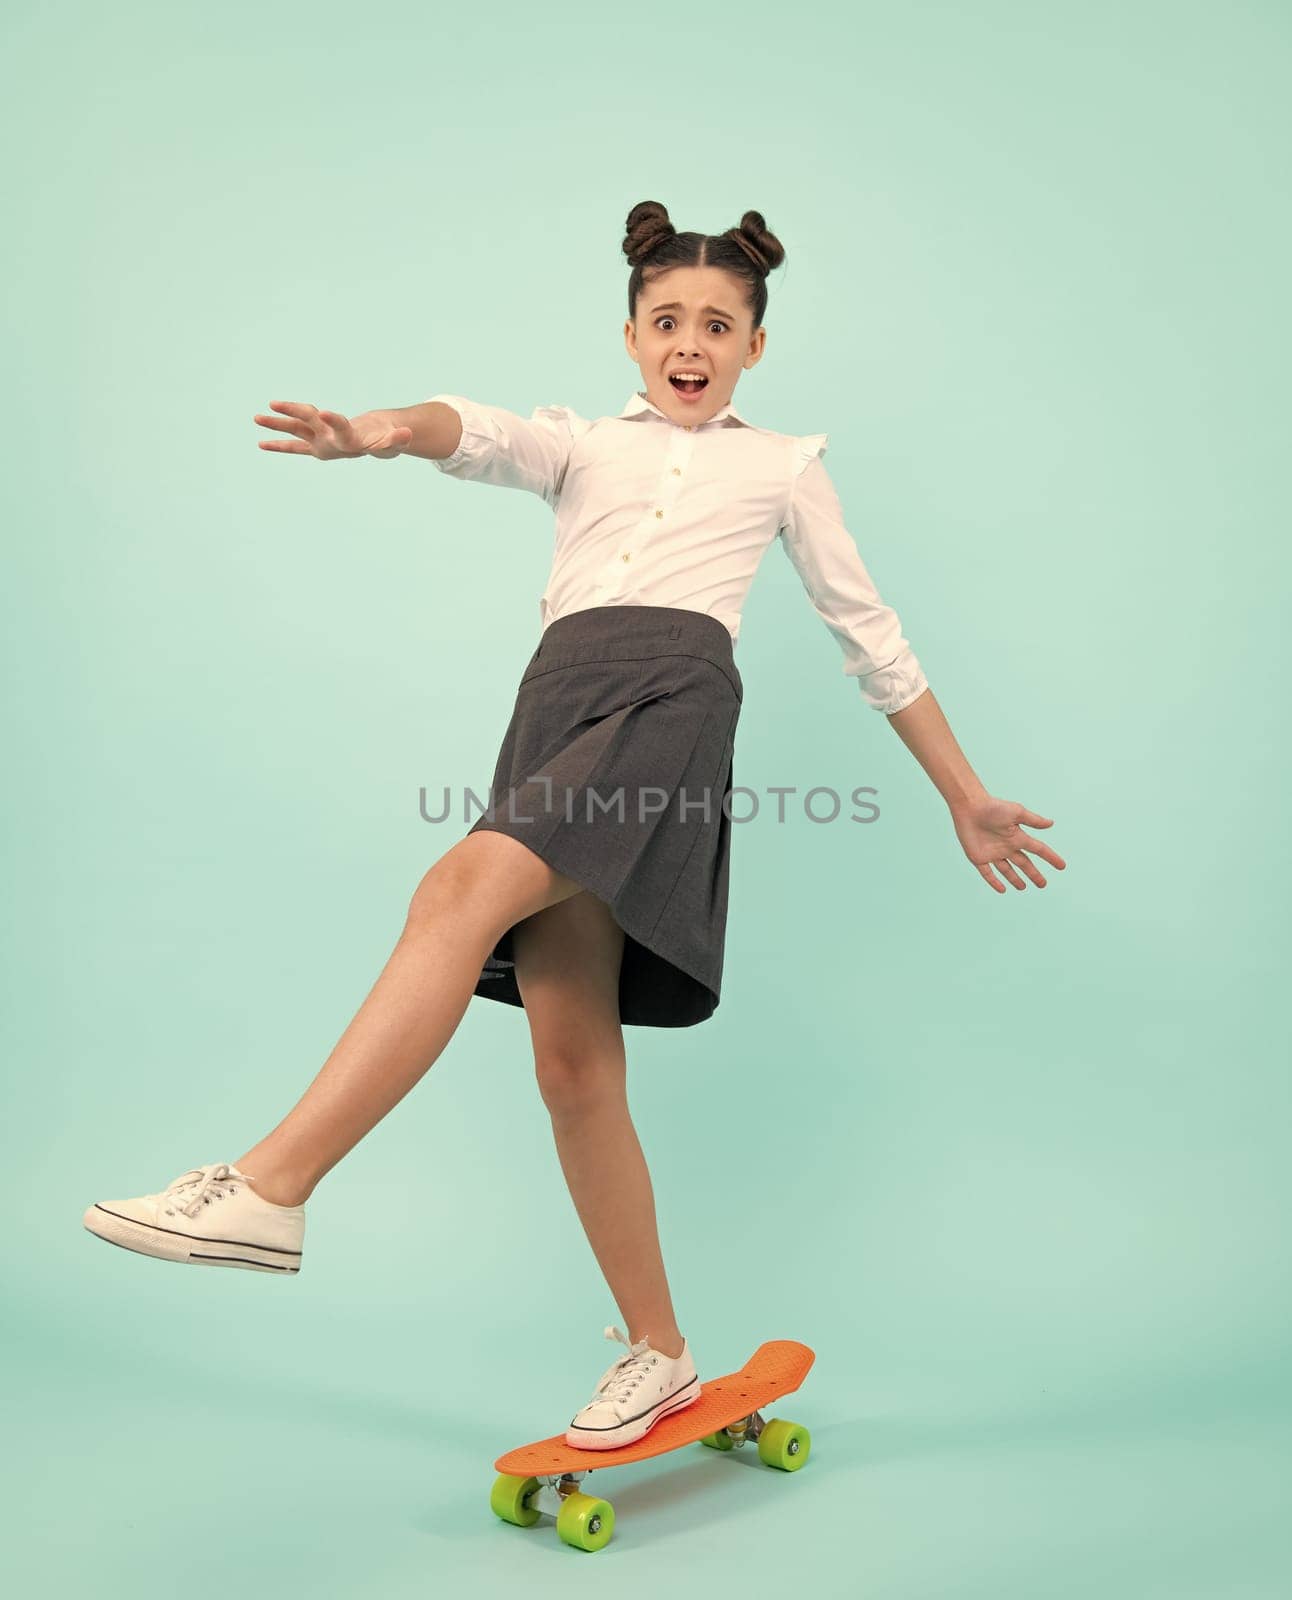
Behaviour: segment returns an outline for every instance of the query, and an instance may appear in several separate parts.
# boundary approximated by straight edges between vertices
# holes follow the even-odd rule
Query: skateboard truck
[[[573,1494],[580,1492],[580,1486],[593,1469],[538,1476],[538,1488],[524,1497],[524,1504],[529,1508],[558,1517],[564,1501]],[[730,1441],[730,1446],[717,1445],[716,1448],[741,1448],[747,1443],[756,1443],[767,1424],[760,1412],[756,1411],[746,1417],[734,1421],[718,1432],[726,1434]],[[589,1532],[594,1534],[599,1531],[600,1524],[595,1517],[590,1519]],[[798,1440],[790,1440],[790,1454],[798,1454]],[[707,1443],[715,1436],[705,1436],[700,1442]]]
[[[748,1416],[728,1424],[723,1431],[729,1436],[734,1447],[739,1448],[747,1442],[756,1443],[767,1424],[759,1411],[755,1411]]]

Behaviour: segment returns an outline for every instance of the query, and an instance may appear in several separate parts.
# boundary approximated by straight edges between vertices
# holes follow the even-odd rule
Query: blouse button
[[[630,559],[630,553],[624,553],[621,558],[624,562],[628,562]]]
[[[663,514],[664,514],[662,509],[657,509],[655,513],[657,518],[662,518]]]
[[[673,475],[681,475],[681,469],[675,466],[672,470]]]

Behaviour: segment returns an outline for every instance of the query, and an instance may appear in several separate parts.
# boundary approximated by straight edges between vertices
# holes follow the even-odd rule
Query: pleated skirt
[[[507,833],[606,904],[625,934],[619,989],[620,1021],[627,1025],[686,1027],[710,1018],[720,1001],[728,901],[733,747],[744,690],[727,628],[714,617],[689,609],[648,605],[603,605],[568,614],[549,624],[522,674],[510,720],[500,745],[485,812],[469,828]],[[474,994],[523,1007],[508,928],[487,958]]]

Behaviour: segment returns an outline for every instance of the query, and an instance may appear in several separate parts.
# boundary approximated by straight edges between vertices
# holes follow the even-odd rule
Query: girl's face
[[[625,322],[625,342],[631,358],[640,366],[648,399],[672,420],[692,424],[709,419],[731,401],[740,373],[760,360],[765,342],[765,327],[754,333],[743,280],[718,268],[678,267],[651,280],[639,295],[636,317]],[[688,371],[708,380],[699,389],[675,387],[669,374]]]

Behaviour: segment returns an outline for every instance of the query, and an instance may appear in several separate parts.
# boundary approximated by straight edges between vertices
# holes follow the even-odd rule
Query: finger
[[[333,411],[319,410],[319,417],[333,427],[345,428],[349,426],[349,419],[343,415]]]
[[[1045,842],[1036,840],[1024,833],[1022,837],[1025,842],[1026,849],[1037,855],[1059,870],[1063,870],[1066,864],[1063,858]]]
[[[259,440],[258,445],[262,450],[285,453],[313,454],[308,445],[299,443],[290,443],[286,441]]]
[[[312,430],[304,423],[294,420],[286,420],[261,414],[257,414],[254,419],[257,423],[271,430],[290,433],[297,437],[308,440],[312,435]]]
[[[1042,888],[1046,886],[1046,880],[1026,854],[1021,850],[1012,854],[1010,858],[1014,863],[1030,880],[1035,885]]]
[[[1024,890],[1026,886],[1015,870],[1011,860],[1007,858],[994,864],[1007,880],[1015,889]]]
[[[1031,826],[1046,827],[1053,825],[1053,819],[1048,818],[1024,808],[1020,811],[1019,821],[1024,822]]]
[[[982,877],[992,889],[1003,895],[1006,891],[1005,885],[999,882],[988,866],[978,864],[977,869]]]
[[[317,408],[307,403],[283,402],[270,402],[270,408],[300,420],[308,422],[317,414]]]

